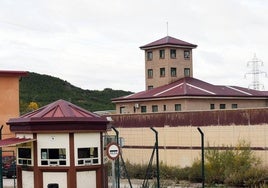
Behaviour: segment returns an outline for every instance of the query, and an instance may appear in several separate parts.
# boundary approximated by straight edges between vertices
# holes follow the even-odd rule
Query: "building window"
[[[148,69],[148,78],[153,78],[153,69]]]
[[[184,59],[188,59],[186,60],[190,59],[190,50],[184,50]]]
[[[125,112],[125,107],[120,107],[120,114],[124,114]]]
[[[165,57],[165,50],[161,49],[163,50],[159,50],[159,57],[160,59],[164,59]]]
[[[171,68],[171,75],[172,77],[176,77],[177,76],[177,72],[176,68]]]
[[[163,111],[166,111],[166,105],[163,105]]]
[[[160,77],[165,77],[165,68],[160,68]]]
[[[234,109],[238,108],[238,105],[236,104],[232,104],[232,109]]]
[[[153,52],[152,51],[148,51],[147,54],[147,60],[149,61],[153,59]]]
[[[32,161],[31,148],[18,148],[18,164],[23,165],[32,165]]]
[[[225,109],[226,108],[226,104],[220,104],[220,109]]]
[[[175,111],[181,111],[181,104],[175,104]]]
[[[211,110],[215,109],[215,104],[210,104],[210,108]]]
[[[184,75],[185,77],[189,77],[190,75],[190,68],[184,68]]]
[[[152,112],[158,112],[158,106],[156,105],[152,105]]]
[[[149,85],[148,87],[148,91],[149,90],[153,89],[153,85]]]
[[[176,57],[176,49],[171,49],[170,52],[170,58],[175,59]]]
[[[98,147],[89,147],[87,148],[78,148],[78,165],[86,165],[99,164],[98,153]]]
[[[66,165],[66,149],[64,148],[50,148],[48,149],[45,148],[41,149],[41,165],[45,165],[56,166]]]
[[[141,106],[141,113],[146,113],[147,111],[147,107],[145,106]]]

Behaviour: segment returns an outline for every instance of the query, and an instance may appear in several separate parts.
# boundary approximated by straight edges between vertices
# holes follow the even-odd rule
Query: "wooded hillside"
[[[40,107],[55,101],[61,99],[68,101],[81,107],[92,112],[97,111],[110,110],[114,110],[115,108],[114,104],[111,103],[111,99],[114,98],[131,94],[133,92],[120,90],[115,90],[108,88],[101,91],[97,90],[84,90],[72,85],[66,81],[55,77],[30,72],[29,76],[21,78],[20,83],[20,110],[21,114],[31,111],[34,105],[34,109],[36,107],[33,103]]]

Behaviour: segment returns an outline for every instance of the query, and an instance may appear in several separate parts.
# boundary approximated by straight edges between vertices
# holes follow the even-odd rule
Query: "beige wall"
[[[160,161],[168,165],[176,166],[180,166],[182,167],[191,165],[195,159],[200,158],[201,136],[196,127],[189,126],[171,127],[166,126],[159,128],[154,128],[158,131],[159,145],[159,153]],[[205,146],[214,146],[218,147],[227,146],[235,146],[239,141],[243,140],[250,143],[252,148],[255,148],[254,151],[257,156],[260,157],[264,165],[268,165],[268,150],[262,150],[261,148],[268,148],[268,124],[263,125],[247,125],[249,126],[241,125],[219,126],[210,126],[200,127],[205,136]],[[148,164],[153,149],[148,149],[148,146],[154,146],[155,138],[154,132],[148,127],[144,128],[118,128],[120,136],[124,138],[125,148],[122,149],[124,160],[133,163],[137,163]],[[135,145],[135,149],[130,147]],[[113,132],[109,133],[113,135]]]
[[[147,91],[148,86],[152,85],[155,88],[172,82],[184,77],[184,68],[190,68],[190,76],[193,77],[193,72],[192,55],[192,51],[191,49],[187,49],[173,48],[167,47],[165,48],[159,48],[155,49],[147,50],[145,52],[145,71],[146,79],[145,77],[146,84],[146,88],[145,88]],[[173,67],[177,68],[177,76],[175,77],[171,77],[170,72],[170,68]],[[170,49],[176,49],[176,59],[170,58]],[[165,58],[160,60],[159,55],[159,51],[160,49],[164,49],[165,51]],[[184,59],[184,50],[189,50],[190,52],[190,58],[188,59]],[[147,60],[147,52],[152,50],[153,54],[153,59],[151,60]],[[148,78],[147,70],[149,69],[153,69],[153,78]],[[160,77],[160,68],[165,68],[165,73],[166,71],[165,77]]]
[[[268,105],[268,100],[266,99],[222,99],[202,98],[180,99],[169,99],[165,98],[164,100],[147,101],[129,102],[121,102],[116,104],[116,113],[120,115],[120,107],[125,107],[125,109],[124,113],[128,114],[137,113],[141,113],[141,106],[147,106],[147,113],[151,113],[152,111],[152,105],[158,105],[158,112],[164,112],[163,109],[163,105],[166,105],[166,112],[174,112],[175,110],[174,104],[181,104],[182,111],[198,111],[200,110],[205,111],[210,110],[210,104],[215,104],[215,110],[219,109],[220,104],[226,104],[226,109],[232,109],[232,104],[237,104],[239,109],[240,108],[254,108],[267,107]],[[136,108],[134,113],[134,108],[135,104],[139,104],[139,108]]]
[[[19,78],[17,77],[2,77],[0,75],[0,122],[0,126],[4,125],[2,132],[2,137],[3,139],[8,138],[14,136],[14,134],[10,132],[9,128],[10,127],[6,125],[6,122],[11,118],[18,117],[19,115]]]

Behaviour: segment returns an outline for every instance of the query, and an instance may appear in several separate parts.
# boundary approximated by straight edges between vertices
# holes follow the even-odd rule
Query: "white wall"
[[[100,133],[75,133],[74,136],[74,144],[75,152],[74,150],[75,156],[75,164],[78,165],[77,160],[78,162],[78,157],[77,148],[92,147],[98,147],[98,159],[100,164],[101,158],[101,152],[100,137]]]
[[[42,165],[41,164],[41,148],[65,148],[66,150],[66,166],[69,166],[70,164],[70,160],[69,155],[70,157],[69,144],[69,133],[58,133],[54,134],[37,134],[37,146],[38,152],[37,150],[38,156],[38,166]]]
[[[43,172],[43,188],[47,188],[47,185],[51,183],[57,183],[59,186],[59,188],[67,188],[67,173],[65,172]]]
[[[22,171],[22,187],[25,188],[34,188],[34,173],[31,171]]]
[[[96,171],[86,171],[84,172],[77,172],[77,188],[96,188]]]

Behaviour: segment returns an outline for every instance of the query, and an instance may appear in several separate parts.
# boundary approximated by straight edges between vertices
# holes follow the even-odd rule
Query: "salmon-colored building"
[[[15,133],[11,133],[8,126],[7,127],[6,123],[10,118],[15,117],[19,117],[20,114],[19,109],[19,81],[21,77],[27,76],[27,72],[23,71],[14,71],[0,70],[0,122],[0,126],[4,125],[3,126],[2,133],[2,137],[3,139],[11,137],[13,137]],[[7,155],[6,151],[5,153],[4,151],[3,155]]]

